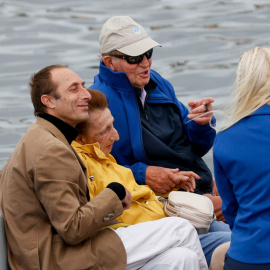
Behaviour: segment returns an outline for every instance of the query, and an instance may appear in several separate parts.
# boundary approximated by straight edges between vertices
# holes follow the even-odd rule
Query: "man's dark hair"
[[[68,68],[68,66],[66,65],[51,65],[42,69],[31,77],[29,84],[30,88],[31,97],[34,108],[34,114],[36,115],[47,112],[46,111],[46,107],[41,101],[42,94],[43,95],[50,95],[57,99],[61,98],[60,97],[56,90],[58,86],[52,81],[51,72],[53,69],[62,68]]]

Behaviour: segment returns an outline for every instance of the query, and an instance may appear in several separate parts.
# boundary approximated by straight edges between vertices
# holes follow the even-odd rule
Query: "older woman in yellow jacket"
[[[130,225],[151,220],[156,220],[165,217],[163,209],[163,204],[159,202],[154,193],[148,186],[139,185],[136,183],[131,170],[122,166],[118,165],[112,155],[106,155],[99,146],[99,143],[89,144],[83,145],[77,142],[73,142],[73,146],[85,164],[87,169],[89,178],[88,178],[90,198],[97,196],[100,192],[106,188],[106,186],[112,182],[116,182],[120,183],[132,193],[132,201],[130,209],[125,211],[119,218],[115,219],[121,223],[125,223]]]
[[[138,185],[135,180],[131,170],[117,164],[114,158],[110,153],[112,149],[114,141],[119,140],[119,135],[113,125],[114,120],[108,107],[107,99],[101,92],[89,89],[92,98],[89,104],[90,117],[88,121],[82,123],[77,126],[80,133],[72,145],[84,163],[87,169],[90,197],[92,198],[98,195],[101,191],[105,189],[107,185],[113,182],[121,183],[127,189],[132,193],[132,201],[130,209],[125,211],[121,216],[116,219],[120,224],[114,225],[113,227],[123,226],[123,223],[130,225],[151,220],[157,220],[164,217],[163,204],[157,198],[153,191],[147,185]],[[194,178],[199,176],[192,172],[184,172],[183,176],[185,181],[181,182],[182,187],[188,191],[192,190],[195,182]]]

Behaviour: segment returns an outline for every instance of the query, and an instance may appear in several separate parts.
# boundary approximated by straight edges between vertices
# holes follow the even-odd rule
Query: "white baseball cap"
[[[131,17],[127,16],[114,16],[106,21],[103,26],[100,33],[99,41],[100,47],[99,49],[101,54],[105,54],[110,52],[116,50],[124,54],[132,56],[136,56],[140,55],[153,48],[161,45],[149,37],[143,27],[139,24],[134,21]]]

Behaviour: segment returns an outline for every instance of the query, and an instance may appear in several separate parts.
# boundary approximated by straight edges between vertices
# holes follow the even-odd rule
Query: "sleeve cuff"
[[[123,185],[119,183],[115,182],[110,183],[109,186],[108,184],[106,188],[109,188],[115,192],[121,201],[125,198],[126,194],[126,191]]]

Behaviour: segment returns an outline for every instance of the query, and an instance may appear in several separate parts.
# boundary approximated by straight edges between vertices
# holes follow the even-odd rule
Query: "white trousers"
[[[168,217],[158,220],[145,222],[130,226],[117,228],[115,231],[121,239],[126,250],[127,256],[127,264],[125,270],[133,270],[137,269],[146,270],[207,270],[208,268],[206,260],[202,250],[200,242],[196,231],[193,227],[187,220],[177,217]]]

